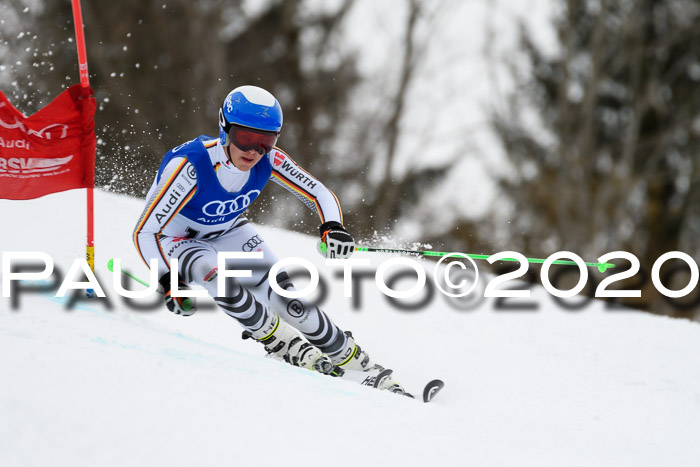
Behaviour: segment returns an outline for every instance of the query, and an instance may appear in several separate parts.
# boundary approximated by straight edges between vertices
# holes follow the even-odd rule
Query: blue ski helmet
[[[259,87],[247,85],[235,88],[228,94],[219,110],[219,134],[222,146],[226,146],[230,143],[228,134],[234,124],[248,128],[272,132],[280,133],[283,121],[282,109],[276,98],[269,92]]]

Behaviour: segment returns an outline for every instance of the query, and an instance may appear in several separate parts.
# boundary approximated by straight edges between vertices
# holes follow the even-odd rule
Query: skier
[[[174,148],[166,153],[147,196],[147,203],[135,229],[133,239],[140,256],[148,266],[150,258],[157,258],[159,283],[163,290],[167,308],[174,313],[187,316],[193,314],[196,308],[189,308],[187,299],[171,296],[170,258],[178,258],[178,289],[188,289],[187,284],[202,285],[219,306],[245,329],[244,334],[263,344],[268,353],[295,365],[328,374],[379,371],[384,369],[372,361],[367,353],[358,346],[350,333],[342,331],[321,309],[302,299],[288,299],[276,293],[269,285],[269,271],[278,259],[243,213],[256,200],[269,180],[273,180],[296,196],[319,216],[321,220],[319,250],[326,257],[347,258],[354,252],[353,236],[344,228],[341,208],[334,194],[275,145],[280,134],[283,121],[282,110],[276,98],[266,90],[253,86],[240,86],[228,93],[219,111],[219,138],[203,135]],[[262,267],[253,269],[252,277],[231,279],[225,296],[217,296],[217,252],[249,252],[254,250],[263,253]],[[289,277],[282,269],[276,278],[281,288],[293,290]],[[379,388],[404,393],[402,387],[387,377]],[[237,269],[236,262],[229,259],[226,269]]]

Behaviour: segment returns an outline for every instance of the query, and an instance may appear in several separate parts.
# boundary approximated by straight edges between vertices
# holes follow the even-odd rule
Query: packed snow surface
[[[260,233],[283,256],[297,256],[313,261],[330,287],[323,307],[343,329],[351,330],[360,344],[380,363],[393,368],[398,379],[416,394],[425,382],[436,377],[445,380],[446,388],[428,405],[271,361],[258,343],[240,340],[240,326],[204,299],[194,317],[174,316],[161,306],[141,312],[124,303],[113,289],[106,260],[118,256],[135,275],[148,276],[131,243],[131,232],[143,206],[141,201],[102,192],[96,192],[96,237],[97,273],[108,299],[81,299],[70,308],[68,299],[55,298],[54,293],[20,291],[16,301],[0,299],[0,466],[269,465],[273,466],[446,465],[509,466],[698,466],[700,456],[700,325],[627,311],[611,311],[594,302],[578,312],[564,311],[542,290],[532,291],[536,311],[497,311],[492,300],[480,300],[469,310],[457,310],[436,293],[423,308],[408,313],[390,304],[371,280],[362,283],[361,309],[354,309],[343,293],[342,281],[315,251],[315,237],[260,226]],[[63,276],[84,253],[84,192],[74,191],[23,202],[0,201],[0,247],[3,252],[40,251],[50,254]],[[356,254],[370,259],[374,268],[392,256]],[[433,263],[424,262],[430,279]]]

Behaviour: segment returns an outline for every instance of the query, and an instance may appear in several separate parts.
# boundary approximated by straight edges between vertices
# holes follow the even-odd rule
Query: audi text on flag
[[[47,194],[78,188],[89,188],[94,186],[94,171],[96,140],[94,129],[95,98],[83,94],[80,85],[73,85],[44,107],[28,118],[11,104],[4,94],[0,91],[0,198],[17,200],[38,198]]]

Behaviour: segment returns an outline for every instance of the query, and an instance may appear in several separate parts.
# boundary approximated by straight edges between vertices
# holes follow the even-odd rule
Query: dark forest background
[[[489,121],[509,168],[493,179],[499,190],[493,212],[478,218],[444,216],[446,224],[438,236],[427,224],[420,240],[440,250],[491,253],[507,249],[542,258],[565,249],[591,260],[609,251],[626,250],[639,257],[643,271],[621,285],[642,290],[643,299],[624,299],[620,302],[660,314],[700,319],[700,290],[678,300],[668,300],[657,292],[650,280],[651,266],[662,253],[678,249],[697,259],[700,254],[700,3],[691,0],[575,1],[553,0],[557,47],[541,47],[524,24],[513,23],[520,31],[518,47],[506,58],[489,56],[485,59],[503,61],[515,86],[500,97],[503,104],[489,108]],[[99,105],[96,122],[98,140],[97,183],[99,188],[143,198],[165,151],[200,134],[216,135],[217,108],[229,90],[243,83],[268,88],[283,104],[285,123],[279,145],[340,196],[349,229],[368,243],[394,233],[399,221],[416,217],[415,210],[449,174],[455,160],[424,168],[392,171],[406,126],[403,120],[430,35],[420,33],[434,22],[436,11],[448,15],[458,2],[405,1],[393,21],[401,23],[402,34],[392,55],[392,73],[383,84],[382,107],[363,107],[361,90],[367,79],[357,67],[363,48],[346,47],[343,40],[355,2],[261,1],[253,11],[240,1],[207,0],[154,2],[93,0],[82,2],[91,82]],[[34,112],[67,86],[78,82],[70,2],[30,2],[0,0],[0,88],[25,114]],[[275,190],[272,199],[251,212],[252,219],[312,234],[318,221],[299,204]],[[668,288],[679,289],[689,282],[689,269],[682,261],[669,261],[661,271]],[[494,231],[505,237],[507,248],[494,244]],[[439,200],[429,223],[441,222]]]

